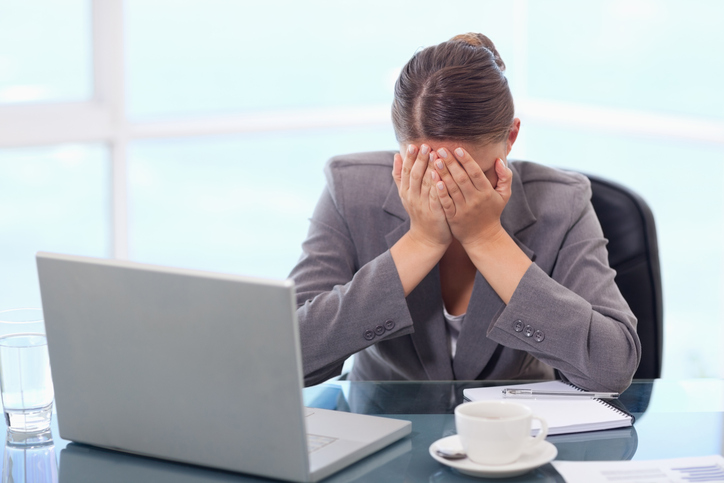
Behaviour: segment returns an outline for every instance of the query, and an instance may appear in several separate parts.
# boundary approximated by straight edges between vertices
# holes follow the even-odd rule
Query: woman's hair
[[[514,120],[514,104],[507,80],[504,75],[505,65],[490,39],[479,33],[460,34],[438,45],[426,48],[416,53],[404,67],[396,83],[392,111],[393,124],[398,142],[406,142],[425,139],[436,140],[457,140],[484,143],[503,141],[507,136]]]

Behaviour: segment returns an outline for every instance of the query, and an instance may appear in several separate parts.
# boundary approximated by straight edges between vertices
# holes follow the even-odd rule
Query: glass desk
[[[384,383],[340,381],[304,389],[305,403],[310,406],[369,414],[386,415],[412,421],[412,434],[400,441],[330,477],[324,482],[468,482],[472,481],[541,482],[563,482],[552,466],[548,464],[525,475],[502,480],[478,479],[462,475],[435,461],[428,453],[429,446],[438,439],[455,433],[453,410],[461,401],[464,388],[504,384],[504,382],[418,382]],[[620,401],[637,418],[633,427],[600,432],[553,436],[547,439],[558,447],[558,460],[639,460],[724,454],[724,380],[697,379],[682,381],[637,381],[621,396]],[[51,441],[40,444],[23,445],[7,440],[2,464],[2,481],[27,482],[154,482],[183,483],[260,482],[269,480],[121,453],[65,441],[60,438],[54,414]]]

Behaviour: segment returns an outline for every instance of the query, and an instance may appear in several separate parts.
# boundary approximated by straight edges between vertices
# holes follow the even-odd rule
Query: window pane
[[[662,272],[664,299],[664,377],[678,378],[693,377],[721,377],[723,367],[720,358],[723,314],[720,300],[724,289],[724,254],[721,249],[724,244],[724,193],[721,188],[724,177],[724,148],[659,139],[645,140],[571,130],[553,129],[537,125],[528,125],[527,132],[521,132],[525,150],[525,159],[600,175],[619,182],[637,191],[650,204],[656,220]]]
[[[34,255],[38,250],[106,257],[110,255],[110,231],[109,168],[107,149],[98,145],[64,145],[49,147],[0,149],[0,275],[0,309],[27,306],[41,306]]]
[[[127,5],[128,112],[132,119],[214,111],[249,110],[329,106],[391,102],[393,85],[399,69],[419,47],[437,43],[456,34],[469,31],[481,31],[493,39],[506,62],[512,65],[512,3],[504,1],[455,0],[444,3],[430,0],[414,2],[316,0],[301,2],[285,1],[191,0],[180,3],[173,0],[128,0]]]
[[[724,118],[724,91],[721,87],[724,74],[724,58],[718,48],[724,44],[724,29],[720,26],[724,15],[724,3],[717,0],[680,1],[676,0],[601,0],[582,2],[574,0],[552,0],[544,2],[528,2],[529,42],[528,92],[530,96],[619,107]]]
[[[135,142],[130,153],[129,175],[130,189],[130,252],[133,260],[275,278],[286,277],[301,254],[301,244],[307,233],[309,218],[325,183],[322,168],[327,159],[335,154],[378,149],[397,149],[391,128],[276,133],[205,138]]]
[[[17,103],[41,101],[73,101],[90,99],[93,94],[91,29],[91,0],[0,0],[0,103]]]

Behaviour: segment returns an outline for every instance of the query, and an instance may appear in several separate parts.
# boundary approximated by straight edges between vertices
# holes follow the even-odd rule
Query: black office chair
[[[642,357],[634,378],[641,379],[659,378],[661,374],[663,342],[663,310],[661,278],[656,230],[653,214],[645,201],[638,195],[624,186],[599,177],[583,173],[590,179],[592,188],[592,203],[601,224],[604,235],[608,240],[609,265],[617,271],[615,280],[621,292],[638,320],[637,330],[642,346]]]

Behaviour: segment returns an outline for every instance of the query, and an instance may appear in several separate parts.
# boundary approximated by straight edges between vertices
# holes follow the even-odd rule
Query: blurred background
[[[394,82],[400,69],[416,50],[468,31],[484,32],[496,43],[507,70],[523,129],[510,157],[602,175],[633,188],[649,202],[657,219],[663,276],[665,337],[663,377],[724,377],[722,295],[724,288],[724,57],[724,2],[713,0],[553,0],[443,1],[41,0],[0,0],[0,309],[41,305],[33,254],[40,250],[106,257],[283,279],[297,261],[310,215],[324,184],[323,165],[332,154],[397,148],[389,117]]]

